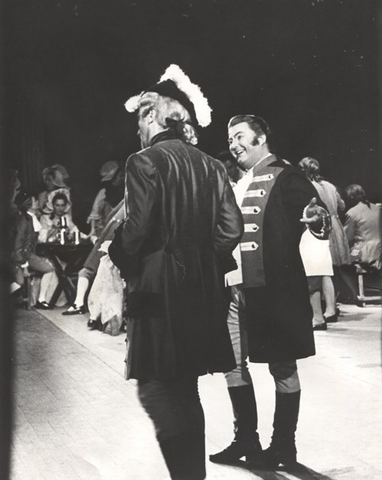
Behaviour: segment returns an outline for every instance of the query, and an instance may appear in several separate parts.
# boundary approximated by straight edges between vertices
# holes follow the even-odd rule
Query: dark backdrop
[[[364,186],[372,200],[381,200],[381,182],[379,121],[380,101],[378,89],[380,29],[379,0],[134,0],[0,0],[0,177],[5,178],[5,167],[18,167],[24,187],[38,189],[42,167],[61,162],[69,171],[85,218],[98,187],[98,172],[102,163],[110,159],[123,160],[138,147],[135,118],[125,112],[123,105],[127,98],[155,82],[170,63],[178,63],[195,82],[199,83],[214,109],[213,124],[202,133],[201,147],[213,155],[226,147],[226,123],[233,114],[248,112],[264,116],[275,130],[280,154],[295,163],[304,155],[315,155],[321,162],[324,175],[340,187],[356,182]],[[3,183],[0,193],[0,270],[0,385],[0,439],[3,446],[0,457],[0,478],[8,479],[11,417],[12,325],[9,315],[6,271],[7,267],[6,222],[6,194]]]
[[[212,125],[202,131],[200,147],[213,155],[226,147],[226,123],[232,115],[247,112],[263,116],[275,130],[279,154],[296,164],[305,155],[315,156],[321,163],[324,176],[340,187],[356,182],[363,185],[372,200],[380,200],[380,166],[378,150],[378,0],[157,0],[9,0],[5,5],[6,33],[6,144],[7,162],[19,169],[24,185],[38,189],[41,167],[60,162],[68,168],[86,214],[98,187],[98,172],[102,163],[110,159],[123,160],[139,147],[135,115],[127,114],[123,105],[127,98],[156,82],[170,63],[177,63],[202,89],[214,110]]]

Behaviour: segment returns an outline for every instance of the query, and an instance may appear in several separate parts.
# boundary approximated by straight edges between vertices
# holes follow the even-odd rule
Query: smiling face
[[[228,138],[229,148],[232,154],[242,168],[246,170],[250,169],[264,157],[265,134],[257,137],[255,133],[245,121],[229,128],[228,131]]]

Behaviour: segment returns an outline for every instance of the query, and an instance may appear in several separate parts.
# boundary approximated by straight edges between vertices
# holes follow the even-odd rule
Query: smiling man
[[[327,238],[327,212],[317,204],[318,194],[313,186],[300,171],[273,153],[272,136],[269,126],[262,118],[251,115],[239,115],[232,118],[228,125],[229,145],[230,151],[246,174],[239,181],[234,189],[237,202],[243,214],[245,228],[237,258],[242,271],[227,275],[227,281],[231,288],[232,299],[229,310],[228,323],[236,359],[237,368],[225,375],[235,417],[235,437],[230,446],[221,452],[210,456],[210,460],[216,463],[234,463],[244,456],[251,464],[274,468],[281,464],[289,465],[296,462],[295,433],[299,411],[300,389],[296,360],[314,355],[315,351],[312,326],[312,315],[307,282],[299,251],[299,242],[306,223],[313,234],[319,238]],[[274,430],[270,447],[262,453],[257,427],[257,410],[254,390],[247,364],[247,356],[251,362],[267,363],[276,385],[276,408],[274,418]]]
[[[231,152],[243,170],[248,170],[265,158],[270,155],[271,149],[265,132],[270,132],[263,120],[258,117],[256,120],[251,118],[249,119],[250,123],[244,121],[240,121],[240,116],[231,120],[229,130],[229,145]],[[235,122],[239,120],[239,124]]]

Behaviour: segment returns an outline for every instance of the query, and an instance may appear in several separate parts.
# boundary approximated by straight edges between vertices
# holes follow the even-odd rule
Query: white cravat
[[[241,254],[240,245],[239,243],[232,253],[236,261],[238,268],[230,272],[225,275],[225,283],[230,286],[235,285],[241,284],[243,281],[241,263]],[[245,173],[239,180],[233,189],[238,206],[240,207],[243,200],[245,194],[252,180],[253,176],[253,167]]]
[[[245,173],[237,183],[233,189],[238,206],[240,207],[243,200],[245,194],[252,180],[253,176],[253,167]]]
[[[33,227],[35,232],[39,232],[42,228],[41,224],[34,213],[28,211],[27,213],[32,217]]]

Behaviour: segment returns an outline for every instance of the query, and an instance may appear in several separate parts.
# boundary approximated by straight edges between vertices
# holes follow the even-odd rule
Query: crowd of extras
[[[41,174],[41,189],[36,193],[23,187],[16,170],[9,170],[9,181],[11,186],[9,235],[11,251],[11,271],[10,294],[13,307],[24,306],[27,288],[32,290],[33,305],[36,309],[45,310],[63,307],[62,315],[83,315],[89,313],[87,323],[88,329],[116,335],[126,330],[125,283],[118,270],[109,258],[108,248],[114,236],[114,230],[126,219],[124,166],[122,162],[108,161],[102,165],[99,174],[99,187],[86,221],[86,228],[79,228],[74,221],[76,204],[72,202],[70,175],[63,165],[57,164],[44,168]],[[319,161],[314,158],[305,156],[298,165],[315,187],[318,195],[326,205],[331,218],[331,230],[329,238],[330,258],[323,258],[314,246],[300,244],[300,252],[308,279],[318,279],[317,288],[310,288],[310,300],[313,312],[313,330],[327,330],[328,324],[339,321],[341,303],[357,304],[359,291],[357,272],[362,271],[378,274],[381,270],[382,232],[381,205],[370,202],[362,186],[354,183],[341,190],[321,174]],[[59,245],[86,243],[90,245],[89,255],[76,276],[76,293],[74,302],[70,302],[63,291],[57,300],[51,301],[59,280],[53,263],[43,247],[46,243]],[[228,150],[215,155],[225,166],[233,188],[244,174]],[[67,259],[58,255],[58,260],[64,268]]]

